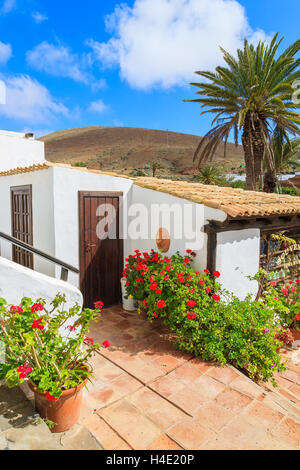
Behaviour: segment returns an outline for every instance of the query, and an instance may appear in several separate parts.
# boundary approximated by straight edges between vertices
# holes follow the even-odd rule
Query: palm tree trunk
[[[273,172],[269,170],[264,175],[264,182],[263,191],[268,193],[272,193],[274,192],[276,187],[277,179],[276,173]]]
[[[245,119],[242,138],[242,142],[244,150],[244,154],[246,169],[246,189],[249,190],[258,191],[259,187],[260,179],[262,171],[262,164],[264,155],[264,151],[265,147],[261,131],[260,123],[258,119],[254,120],[254,118],[248,113]]]

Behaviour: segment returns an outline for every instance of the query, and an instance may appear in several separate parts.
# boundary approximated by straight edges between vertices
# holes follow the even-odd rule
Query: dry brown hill
[[[192,173],[194,165],[192,161],[194,152],[200,140],[199,136],[167,131],[135,128],[117,127],[83,127],[58,131],[40,138],[45,144],[46,159],[50,161],[74,164],[85,164],[88,168],[129,172],[133,169],[144,169],[152,160],[158,160],[165,168],[161,173],[185,174]],[[243,151],[241,146],[236,147],[232,144],[228,144],[226,161],[223,156],[223,143],[221,143],[214,159],[215,163],[227,170],[240,165],[243,161]]]

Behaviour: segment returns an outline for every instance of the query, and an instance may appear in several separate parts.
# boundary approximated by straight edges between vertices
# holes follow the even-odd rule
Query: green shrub
[[[217,361],[222,364],[230,363],[239,368],[245,370],[250,377],[256,380],[268,381],[273,375],[274,371],[285,370],[277,351],[282,343],[275,338],[280,326],[274,317],[273,304],[269,304],[262,301],[254,301],[249,297],[244,300],[240,300],[221,290],[216,280],[221,274],[217,271],[211,274],[207,269],[202,274],[193,270],[192,265],[194,254],[190,249],[185,257],[178,253],[170,258],[164,257],[159,253],[153,251],[141,254],[137,249],[135,255],[128,256],[126,267],[123,274],[127,277],[127,293],[143,303],[139,310],[145,310],[150,321],[161,318],[171,331],[175,332],[177,337],[175,346],[196,356],[200,355],[203,359]]]

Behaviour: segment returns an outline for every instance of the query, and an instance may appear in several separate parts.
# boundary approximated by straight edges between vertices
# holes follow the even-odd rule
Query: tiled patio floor
[[[222,368],[175,350],[167,330],[158,322],[152,324],[135,312],[126,312],[119,306],[103,310],[101,321],[92,325],[90,335],[98,342],[108,339],[112,346],[92,358],[95,380],[89,387],[89,392],[85,392],[85,397],[80,424],[85,426],[107,450],[128,449],[190,449],[299,449],[300,427],[299,390],[299,372],[289,370],[280,377],[282,381],[281,392],[260,387],[231,366]],[[292,394],[292,398],[282,393],[288,388]]]

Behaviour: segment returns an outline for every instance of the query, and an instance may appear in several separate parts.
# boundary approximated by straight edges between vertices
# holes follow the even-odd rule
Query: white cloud
[[[166,88],[187,83],[193,76],[193,72],[200,69],[212,69],[223,61],[219,46],[233,53],[242,45],[243,38],[247,37],[254,40],[267,38],[263,31],[252,31],[247,19],[245,10],[237,0],[135,0],[132,8],[123,4],[116,7],[113,13],[106,18],[105,22],[107,30],[111,33],[111,38],[106,42],[100,43],[91,39],[86,42],[93,50],[94,60],[99,61],[105,67],[116,65],[120,66],[120,75],[133,87],[144,89],[159,86]]]
[[[55,45],[51,44],[46,41],[43,41],[32,50],[27,52],[27,61],[32,67],[40,71],[43,71],[51,75],[59,77],[71,78],[72,80],[86,84],[89,84],[91,79],[88,73],[84,70],[85,66],[82,60],[67,47],[62,45]]]
[[[12,49],[10,44],[6,44],[0,41],[0,64],[4,64],[11,58],[12,54]]]
[[[2,6],[0,8],[0,15],[4,15],[9,13],[13,10],[15,9],[16,5],[16,0],[5,0],[2,2]]]
[[[40,24],[49,19],[48,18],[46,15],[39,12],[33,12],[32,15],[32,17],[37,24]]]
[[[52,121],[61,115],[67,116],[69,112],[67,108],[53,97],[47,88],[34,79],[27,75],[18,75],[16,76],[0,77],[4,82],[6,86],[6,104],[0,106],[0,114],[8,118],[25,121],[27,125],[39,123],[47,123]]]
[[[101,114],[110,108],[106,105],[104,103],[101,99],[98,100],[91,103],[88,109],[88,111],[99,114]]]

